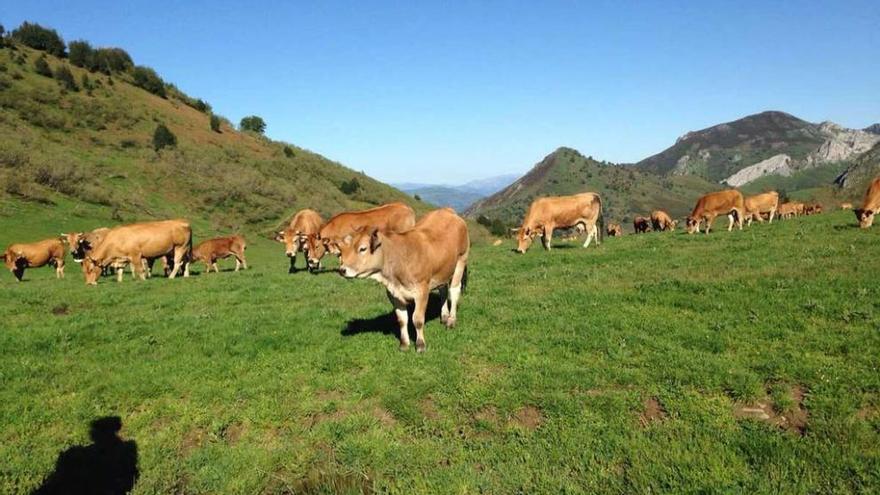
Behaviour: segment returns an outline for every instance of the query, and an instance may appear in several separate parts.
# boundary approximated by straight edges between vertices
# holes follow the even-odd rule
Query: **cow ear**
[[[874,211],[870,209],[868,209],[864,211],[864,213],[865,215],[870,216],[874,214]]]
[[[378,229],[373,229],[370,235],[370,249],[372,253],[381,246],[381,242],[379,237],[379,233]]]

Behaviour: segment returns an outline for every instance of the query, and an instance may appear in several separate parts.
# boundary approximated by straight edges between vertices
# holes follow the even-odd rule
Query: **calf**
[[[705,194],[699,199],[686,223],[688,234],[699,233],[701,222],[706,221],[705,233],[708,234],[716,217],[725,213],[729,219],[728,231],[732,230],[735,223],[742,231],[744,216],[744,200],[742,194],[734,189]]]
[[[658,231],[674,231],[676,226],[677,222],[670,217],[668,213],[662,210],[654,210],[650,217],[653,230]]]
[[[49,265],[55,267],[56,278],[64,278],[64,261],[65,251],[62,241],[56,237],[32,243],[18,243],[9,245],[4,253],[4,264],[13,274],[17,281],[21,281],[26,268],[34,268]]]
[[[750,196],[744,199],[745,216],[748,220],[748,225],[751,226],[753,219],[757,218],[760,223],[764,222],[763,214],[769,214],[769,222],[771,224],[778,208],[779,202],[779,195],[775,190],[761,194]]]
[[[634,234],[646,233],[651,231],[651,223],[649,218],[638,215],[634,218],[633,222]]]
[[[386,286],[388,298],[392,302],[400,330],[400,350],[407,350],[409,346],[407,302],[414,302],[413,321],[417,335],[416,348],[419,353],[425,351],[424,325],[430,290],[441,288],[441,321],[449,328],[455,326],[457,319],[457,305],[466,277],[470,241],[466,223],[451,209],[445,208],[428,213],[411,229],[401,233],[383,232],[375,228],[346,236],[338,245],[341,253],[339,273],[346,278],[372,278]]]
[[[323,221],[319,213],[314,210],[309,209],[305,209],[296,213],[286,229],[276,233],[275,240],[285,245],[285,253],[290,259],[290,264],[289,273],[294,273],[296,270],[295,265],[297,252],[303,252],[306,256],[306,240],[308,236],[319,234]],[[307,266],[308,268],[308,260],[306,259]]]
[[[606,234],[611,237],[618,237],[622,236],[622,229],[620,225],[615,223],[609,223],[606,230]]]
[[[193,248],[190,258],[187,262],[187,271],[190,264],[200,261],[205,263],[206,273],[210,273],[211,269],[218,273],[219,269],[216,260],[234,257],[236,262],[235,271],[238,272],[240,268],[247,269],[247,264],[245,256],[246,242],[243,236],[239,235],[232,235],[234,236],[223,237],[206,240],[200,243]]]

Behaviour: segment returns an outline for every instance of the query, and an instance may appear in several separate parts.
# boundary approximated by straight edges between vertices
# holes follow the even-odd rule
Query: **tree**
[[[420,201],[422,200],[419,194],[414,194],[414,198],[416,201]]]
[[[289,158],[294,158],[295,154],[294,150],[289,146],[285,145],[283,149],[283,152],[285,156]]]
[[[210,127],[212,131],[216,132],[220,132],[220,126],[221,122],[219,117],[216,115],[212,114],[210,117]]]
[[[163,124],[159,124],[154,132],[153,139],[153,146],[156,151],[166,147],[175,147],[177,143],[176,136]]]
[[[92,62],[94,57],[94,50],[88,42],[83,40],[69,42],[68,48],[70,53],[68,57],[71,64],[78,67],[88,68]]]
[[[340,189],[343,193],[347,195],[351,195],[357,192],[360,188],[360,184],[356,177],[354,177],[349,181],[343,181],[340,185]]]
[[[93,71],[100,71],[109,74],[115,72],[124,72],[134,67],[133,61],[129,54],[124,50],[120,48],[100,48],[94,51],[92,66],[88,67]]]
[[[165,86],[164,82],[153,69],[143,66],[136,66],[132,75],[135,85],[147,91],[163,98],[166,98]]]
[[[13,39],[29,47],[47,52],[52,55],[59,57],[66,57],[66,46],[60,35],[53,29],[45,28],[35,23],[24,22],[20,27],[12,31],[11,35]]]
[[[35,70],[37,73],[46,77],[53,77],[52,71],[48,63],[45,58],[45,56],[41,56],[35,60],[34,65]]]
[[[66,89],[70,91],[78,91],[78,88],[75,82],[73,75],[70,70],[66,65],[62,64],[55,69],[54,74],[54,78]]]
[[[259,134],[264,134],[266,127],[266,123],[262,118],[258,116],[253,115],[242,118],[240,122],[240,130],[245,131],[250,131],[255,132]]]

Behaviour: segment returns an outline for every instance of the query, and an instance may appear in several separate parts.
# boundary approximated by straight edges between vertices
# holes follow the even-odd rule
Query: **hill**
[[[515,174],[508,174],[499,176],[476,180],[456,186],[413,183],[406,183],[392,184],[397,188],[411,194],[416,195],[424,201],[439,206],[449,206],[459,212],[464,212],[473,203],[502,189],[516,180],[519,176]]]
[[[789,175],[797,171],[847,163],[880,141],[880,136],[864,130],[847,129],[831,122],[816,124],[808,122],[783,112],[769,111],[688,133],[679,138],[673,146],[636,164],[636,168],[663,175],[695,175],[717,183],[725,182],[737,188],[766,175]]]
[[[549,154],[526,174],[509,186],[495,194],[477,202],[466,211],[466,215],[472,218],[485,217],[491,221],[498,220],[509,226],[520,222],[530,204],[536,197],[548,195],[566,195],[587,191],[598,192],[602,197],[606,222],[610,221],[628,223],[635,214],[645,214],[656,208],[664,208],[675,217],[682,217],[689,213],[694,201],[699,195],[719,187],[698,177],[688,176],[674,176],[664,177],[636,169],[597,161],[571,148],[562,147]]]
[[[57,57],[8,41],[0,53],[0,216],[15,216],[27,211],[31,218],[57,214],[59,209],[85,226],[153,218],[184,216],[214,231],[242,230],[265,231],[275,227],[300,208],[312,207],[326,216],[344,209],[364,208],[390,201],[405,201],[423,212],[428,206],[397,190],[310,151],[286,143],[273,141],[257,133],[237,131],[227,120],[215,117],[217,131],[212,129],[210,107],[161,81],[151,92],[138,85],[138,73],[130,68],[108,73],[74,66],[70,59]],[[166,125],[176,138],[176,145],[156,150],[152,141],[157,126]],[[38,73],[40,64],[48,65],[48,72]]]
[[[861,156],[835,179],[835,183],[840,187],[842,194],[849,197],[861,199],[871,180],[880,175],[880,142],[869,151]]]

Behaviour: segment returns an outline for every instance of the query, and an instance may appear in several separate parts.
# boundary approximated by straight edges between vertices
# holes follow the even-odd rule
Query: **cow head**
[[[82,262],[87,252],[92,249],[91,243],[84,238],[84,234],[80,232],[73,232],[71,233],[61,234],[61,240],[67,244],[68,244],[69,251],[74,261],[78,263]]]
[[[543,235],[543,229],[522,226],[517,233],[517,252],[523,254],[529,249],[535,237],[539,235]]]
[[[873,210],[860,208],[853,211],[858,219],[860,228],[866,229],[872,226],[873,220],[875,213]]]
[[[320,268],[321,260],[326,253],[330,252],[338,255],[339,250],[337,244],[330,239],[321,238],[319,234],[309,234],[303,238],[303,248],[306,255],[308,268],[311,270],[316,270]]]
[[[383,236],[376,228],[369,231],[360,231],[345,237],[342,242],[337,244],[340,251],[340,262],[339,273],[346,278],[366,278],[381,271],[384,263],[384,253],[382,249]]]
[[[686,229],[688,234],[700,233],[700,228],[701,220],[692,216],[688,216],[686,220]]]
[[[102,267],[93,259],[87,256],[82,261],[83,274],[87,285],[96,285],[102,271]]]
[[[675,229],[678,223],[678,220],[672,220],[670,223],[670,231],[675,231]]]
[[[275,240],[285,245],[285,254],[289,257],[295,257],[296,253],[303,245],[303,236],[301,232],[293,230],[289,228],[276,233]]]

